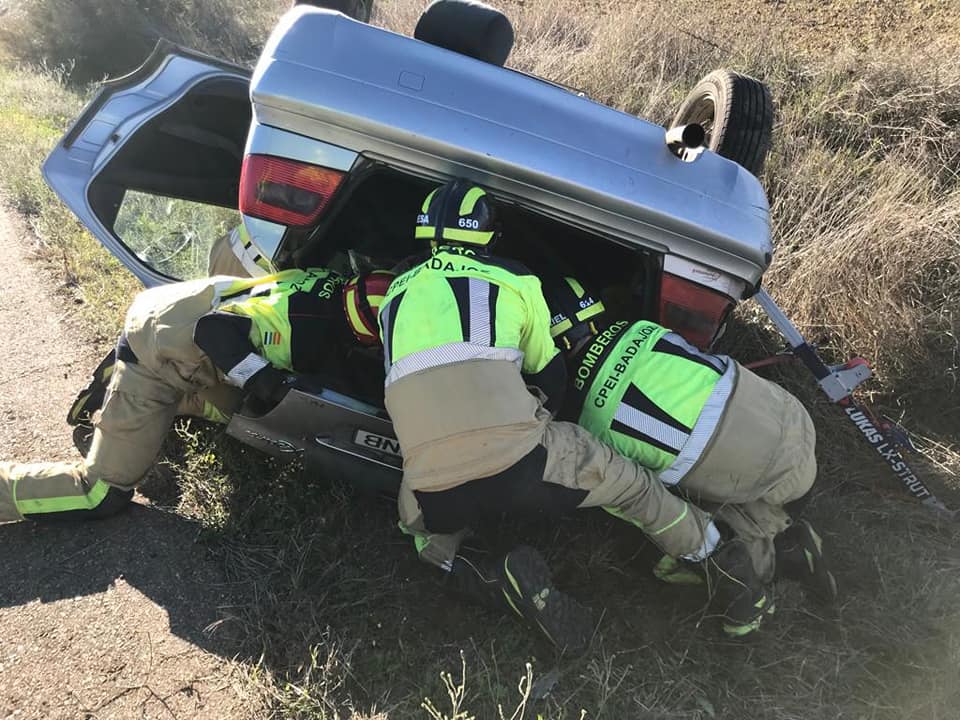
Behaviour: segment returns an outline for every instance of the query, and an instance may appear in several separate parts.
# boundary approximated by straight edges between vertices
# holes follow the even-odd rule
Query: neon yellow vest
[[[338,297],[345,282],[344,278],[335,272],[322,268],[284,270],[272,275],[233,282],[223,289],[216,309],[248,317],[252,320],[250,339],[259,354],[274,366],[280,368],[293,368],[291,345],[293,330],[289,313],[290,298],[297,293],[308,293],[323,301],[329,301]]]
[[[387,368],[415,354],[423,360],[418,369],[476,357],[499,357],[490,348],[513,352],[525,373],[536,373],[542,370],[558,352],[550,335],[550,314],[542,294],[539,279],[519,263],[476,253],[473,249],[442,246],[434,250],[429,259],[396,278],[391,284],[379,315]]]
[[[620,453],[658,472],[671,466],[686,445],[704,408],[727,369],[725,358],[701,353],[670,331],[654,323],[642,321],[631,324],[621,321],[612,324],[600,332],[579,359],[573,380],[576,403],[580,404],[578,423]]]

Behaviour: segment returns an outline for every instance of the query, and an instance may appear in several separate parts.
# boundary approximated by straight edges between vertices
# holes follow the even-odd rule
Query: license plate
[[[399,458],[402,457],[399,442],[396,438],[383,436],[363,430],[357,430],[354,439],[354,443],[363,447],[376,450]]]

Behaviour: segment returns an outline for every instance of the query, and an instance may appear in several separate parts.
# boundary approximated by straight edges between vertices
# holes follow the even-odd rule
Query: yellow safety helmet
[[[370,346],[379,345],[380,339],[378,320],[379,310],[389,287],[396,275],[388,270],[375,270],[356,276],[347,282],[343,290],[343,301],[346,318],[349,326],[359,343]]]
[[[440,244],[462,244],[487,248],[493,245],[499,235],[496,209],[492,198],[483,188],[464,179],[456,179],[432,191],[425,199],[418,215],[415,233],[415,238],[429,240],[434,248]]]
[[[598,333],[598,322],[605,309],[603,302],[586,290],[578,280],[572,277],[556,277],[544,284],[544,295],[551,313],[551,335],[560,350],[572,351],[585,337],[591,337]]]

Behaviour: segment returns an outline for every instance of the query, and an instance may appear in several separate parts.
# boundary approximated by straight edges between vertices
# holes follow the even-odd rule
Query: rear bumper
[[[253,416],[240,411],[234,414],[227,428],[228,434],[246,444],[282,460],[301,459],[308,468],[326,478],[347,476],[351,483],[375,491],[396,494],[400,484],[402,464],[397,441],[385,412],[333,392],[325,391],[318,396],[291,390],[281,403],[265,415]]]

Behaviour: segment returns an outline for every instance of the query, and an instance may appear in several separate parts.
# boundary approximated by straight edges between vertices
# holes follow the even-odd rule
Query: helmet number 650
[[[476,230],[480,228],[480,223],[477,219],[465,218],[461,217],[458,222],[459,227],[463,228]]]

